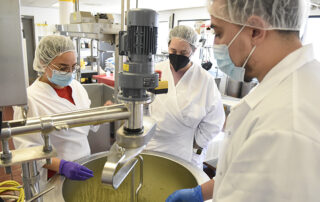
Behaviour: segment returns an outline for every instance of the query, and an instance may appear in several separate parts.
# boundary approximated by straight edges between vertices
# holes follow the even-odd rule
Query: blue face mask
[[[255,49],[255,45],[249,54],[242,67],[236,67],[234,63],[232,62],[228,49],[241,32],[245,27],[244,25],[231,41],[228,45],[222,44],[216,45],[218,44],[214,44],[213,48],[214,54],[215,60],[216,58],[217,64],[219,69],[226,74],[231,78],[237,81],[242,81],[244,80],[245,70],[244,68]]]
[[[69,85],[73,79],[74,77],[73,73],[71,72],[62,72],[52,69],[51,68],[52,72],[52,76],[50,79],[47,75],[48,80],[52,83],[56,85],[64,87]]]

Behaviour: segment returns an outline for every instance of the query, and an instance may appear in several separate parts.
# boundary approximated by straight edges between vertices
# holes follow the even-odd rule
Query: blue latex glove
[[[60,174],[65,176],[67,178],[73,180],[85,180],[89,178],[93,177],[93,171],[79,164],[74,162],[66,161],[62,159],[60,162],[59,171]]]
[[[183,189],[175,191],[174,193],[169,196],[166,200],[166,202],[203,202],[203,198],[202,194],[201,187],[199,184],[197,187],[190,189]]]

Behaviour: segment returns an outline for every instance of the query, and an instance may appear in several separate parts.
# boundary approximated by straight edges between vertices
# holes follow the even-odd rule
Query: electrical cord
[[[8,180],[0,183],[0,194],[3,192],[8,191],[19,191],[19,196],[17,196],[11,195],[13,196],[5,195],[0,195],[1,196],[0,197],[8,199],[8,198],[15,199],[19,202],[24,202],[25,198],[25,194],[24,191],[23,186],[22,186],[17,182],[12,180]]]
[[[14,199],[18,200],[20,198],[18,196],[10,195],[1,195],[1,198],[4,199]]]

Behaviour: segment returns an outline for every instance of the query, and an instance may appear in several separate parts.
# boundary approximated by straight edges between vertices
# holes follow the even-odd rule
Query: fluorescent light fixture
[[[59,8],[59,2],[57,2],[55,3],[50,7]]]

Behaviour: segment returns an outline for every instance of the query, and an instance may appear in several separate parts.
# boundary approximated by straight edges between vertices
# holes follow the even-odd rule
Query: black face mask
[[[211,69],[212,65],[213,64],[209,61],[207,62],[205,62],[201,64],[204,69],[208,71],[209,70]]]
[[[186,66],[190,61],[189,57],[183,56],[184,55],[169,54],[169,59],[171,64],[176,72]]]

